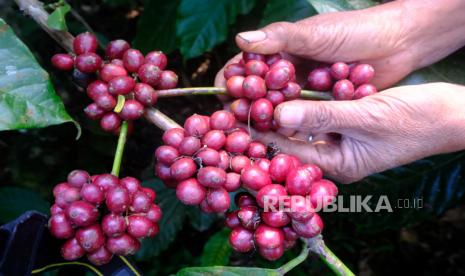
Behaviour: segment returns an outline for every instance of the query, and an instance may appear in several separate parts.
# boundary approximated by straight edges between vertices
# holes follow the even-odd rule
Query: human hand
[[[319,165],[327,176],[344,183],[354,182],[373,173],[382,171],[432,155],[465,149],[465,87],[443,83],[433,83],[422,85],[396,87],[368,97],[353,101],[305,101],[301,100],[282,103],[275,110],[275,120],[287,131],[286,135],[271,132],[254,134],[254,138],[266,143],[275,142],[283,152],[298,156],[302,161]],[[309,136],[315,137],[312,141],[308,141]]]

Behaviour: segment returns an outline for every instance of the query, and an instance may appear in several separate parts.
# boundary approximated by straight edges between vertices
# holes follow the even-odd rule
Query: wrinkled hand
[[[275,111],[275,120],[287,130],[286,135],[271,132],[255,134],[255,138],[265,143],[276,142],[283,152],[296,155],[303,161],[319,165],[328,176],[344,183],[354,182],[368,175],[401,165],[432,155],[460,150],[465,146],[465,87],[442,83],[400,87],[389,89],[375,95],[354,101],[333,101],[329,102],[301,100],[286,102],[278,106]],[[308,141],[309,136],[315,137],[312,141]]]

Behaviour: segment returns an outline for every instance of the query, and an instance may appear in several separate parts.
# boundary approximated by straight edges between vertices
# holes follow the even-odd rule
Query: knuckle
[[[331,113],[330,109],[324,104],[318,103],[316,103],[315,110],[314,108],[312,112],[307,113],[307,125],[308,123],[312,124],[307,126],[315,131],[324,130],[330,127],[334,122],[334,118]]]

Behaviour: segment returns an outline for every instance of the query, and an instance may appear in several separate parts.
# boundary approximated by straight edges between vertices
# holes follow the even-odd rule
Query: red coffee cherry
[[[163,146],[158,147],[155,152],[155,157],[157,161],[167,165],[171,165],[180,155],[180,154],[176,148],[169,146],[165,145],[161,145]]]
[[[268,72],[269,68],[267,64],[265,62],[256,60],[249,60],[245,65],[245,73],[247,76],[251,75],[255,75],[260,77],[264,77],[267,72]]]
[[[78,229],[76,233],[76,238],[79,244],[85,251],[90,252],[94,251],[103,246],[105,242],[105,238],[101,228],[99,224],[92,224],[94,225],[86,226],[88,227]]]
[[[277,210],[279,211],[274,211],[262,212],[261,215],[262,220],[269,226],[279,228],[284,226],[288,224],[291,220],[289,216],[285,212],[281,210],[282,211]]]
[[[76,238],[71,238],[65,242],[61,249],[61,255],[64,259],[69,261],[78,259],[84,255],[86,253],[84,249],[78,243]]]
[[[234,115],[236,119],[242,122],[244,122],[248,121],[248,118],[251,104],[250,101],[244,98],[243,98],[235,100],[231,103],[230,108]]]
[[[210,118],[210,125],[211,129],[218,130],[227,130],[232,129],[235,125],[236,121],[234,116],[233,114],[229,112],[224,110],[220,110],[213,113]]]
[[[58,69],[64,71],[68,71],[73,69],[74,67],[74,61],[72,57],[70,55],[66,54],[55,54],[51,59],[52,65]]]
[[[216,150],[209,148],[203,148],[196,154],[196,158],[200,161],[202,166],[217,166],[220,162],[220,154]]]
[[[310,200],[305,197],[298,195],[293,195],[292,197],[291,195],[289,202],[289,206],[290,212],[288,212],[289,216],[295,221],[304,222],[309,220],[315,213],[315,211],[312,205]]]
[[[280,203],[280,201],[281,203],[286,196],[287,198],[287,192],[283,185],[277,184],[269,184],[267,185],[262,187],[258,192],[256,196],[257,204],[262,208],[266,207],[271,208],[269,207],[274,207],[278,208]]]
[[[226,88],[229,95],[235,98],[242,98],[244,95],[243,88],[243,84],[245,79],[246,78],[240,75],[234,75],[236,76],[232,76],[227,80],[226,84]]]
[[[309,193],[312,185],[313,179],[309,171],[303,167],[300,167],[290,170],[286,178],[286,183],[285,181],[286,188],[291,195],[301,195],[305,196]]]
[[[135,87],[136,83],[133,78],[132,78],[128,76],[120,76],[114,78],[108,82],[108,91],[113,95],[125,95],[133,91],[134,87]]]
[[[144,106],[136,100],[126,100],[120,113],[119,114],[120,117],[125,120],[135,120],[139,118],[143,115],[144,111]]]
[[[375,86],[370,84],[363,84],[359,86],[355,91],[353,99],[361,99],[361,98],[375,94],[378,92]]]
[[[79,70],[84,73],[93,73],[100,69],[101,65],[102,67],[102,62],[101,57],[94,53],[85,53],[77,56],[74,62],[75,67]]]
[[[206,189],[194,178],[191,178],[180,182],[176,188],[176,195],[179,200],[183,203],[187,205],[197,205],[201,203],[206,197],[207,193]]]
[[[138,75],[141,81],[152,86],[154,86],[158,85],[161,79],[162,73],[162,72],[159,67],[155,65],[150,63],[146,63],[146,64],[141,65],[139,69],[138,70]]]
[[[100,77],[103,81],[108,82],[114,78],[116,77],[123,76],[127,76],[127,72],[125,68],[121,66],[113,64],[105,64],[99,72]]]
[[[242,57],[242,59],[246,62],[250,61],[251,60],[255,60],[265,62],[266,60],[265,56],[261,54],[255,53],[243,52]]]
[[[148,211],[151,206],[153,202],[149,196],[150,195],[148,195],[142,191],[138,191],[133,194],[131,204],[129,208],[131,212],[138,213],[144,213]]]
[[[128,177],[125,177],[120,180],[120,185],[126,189],[131,197],[140,189],[141,185],[140,181],[137,179],[133,177]]]
[[[251,230],[257,229],[260,223],[260,213],[257,207],[253,206],[243,206],[238,210],[237,217],[238,217],[241,224],[244,228]]]
[[[123,61],[124,67],[130,72],[137,72],[139,68],[143,64],[145,59],[141,52],[139,50],[133,49],[128,49],[123,55],[122,59]]]
[[[105,246],[103,246],[93,252],[88,253],[87,256],[88,259],[92,264],[100,266],[101,265],[109,263],[113,256],[113,254],[109,251],[107,250]]]
[[[330,68],[330,73],[333,78],[337,80],[340,80],[348,78],[350,70],[349,65],[343,62],[335,62]]]
[[[68,184],[74,187],[79,188],[80,188],[85,184],[90,182],[90,176],[86,171],[80,170],[73,170],[68,174],[67,179]]]
[[[105,114],[105,110],[100,107],[95,103],[90,103],[84,110],[84,112],[89,119],[94,120],[100,119]]]
[[[306,238],[310,238],[314,237],[318,235],[322,232],[324,226],[323,222],[318,214],[315,213],[309,220],[305,222],[301,222],[293,220],[292,223],[292,227],[295,232],[302,237]]]
[[[281,89],[281,91],[284,96],[286,100],[293,100],[299,98],[301,95],[301,89],[300,85],[294,82],[290,81],[289,81],[286,86]]]
[[[225,184],[226,180],[226,173],[223,169],[215,167],[209,166],[200,169],[197,174],[197,179],[199,183],[206,187],[215,188],[219,188],[223,186]]]
[[[332,182],[328,180],[322,179],[321,180],[314,182],[309,193],[312,205],[316,208],[318,207],[323,208],[327,206],[336,200],[336,195],[337,197],[338,191],[337,186]]]
[[[271,227],[264,224],[261,224],[256,230],[254,234],[254,238],[256,243],[259,247],[266,248],[273,248],[282,247],[284,242],[284,234],[282,230],[283,229]]]
[[[237,227],[241,226],[241,222],[239,220],[238,215],[237,217],[238,211],[239,210],[234,210],[236,211],[229,212],[227,215],[226,213],[225,226],[231,229],[233,229]]]
[[[217,188],[215,189],[210,189],[207,194],[206,200],[211,209],[215,212],[222,213],[226,212],[229,208],[230,204],[230,200],[228,192],[223,188]]]
[[[107,174],[101,174],[97,176],[93,182],[93,184],[97,185],[101,189],[105,192],[110,189],[119,185],[119,179],[115,176],[111,174],[105,173]]]
[[[276,54],[266,55],[265,59],[266,57],[266,62],[268,66],[271,66],[278,61],[282,59],[282,57],[280,53],[274,53]]]
[[[285,67],[274,67],[270,69],[270,71],[266,74],[265,78],[265,82],[268,89],[277,90],[284,88],[292,78],[291,71],[289,68]]]
[[[168,70],[162,71],[160,79],[160,80],[157,86],[158,89],[171,89],[176,87],[178,83],[178,76],[175,72]]]
[[[74,230],[70,222],[67,218],[64,213],[59,213],[57,214],[52,214],[52,215],[48,223],[48,226],[51,234],[55,237],[59,239],[66,239],[70,238],[74,236]]]
[[[350,74],[349,79],[355,86],[357,86],[368,83],[373,79],[375,73],[374,69],[371,65],[367,64],[358,64],[350,70]]]
[[[116,237],[109,237],[106,244],[107,249],[113,254],[125,256],[134,254],[140,247],[140,243],[138,240],[131,236],[127,234],[123,234],[123,235]]]
[[[170,169],[170,166],[161,163],[157,163],[155,166],[155,173],[161,180],[166,181],[172,180]]]
[[[115,237],[120,236],[125,233],[126,229],[126,223],[125,219],[122,215],[110,213],[110,214],[105,215],[102,220],[101,225],[103,232],[109,237]]]
[[[152,234],[153,228],[152,229],[153,224],[149,219],[144,216],[140,215],[131,215],[127,217],[128,222],[127,231],[128,234],[135,238],[141,238],[148,237]]]
[[[202,144],[208,147],[209,148],[216,150],[220,150],[224,145],[226,141],[226,137],[223,131],[217,130],[211,130],[205,134],[202,138]]]
[[[195,136],[197,137],[202,136],[207,133],[210,129],[210,124],[203,116],[196,114],[194,114],[187,119],[184,124],[184,128],[187,134],[191,136]]]
[[[229,237],[229,242],[235,251],[243,253],[251,251],[254,247],[253,232],[244,228],[239,226],[233,229]]]
[[[334,99],[339,100],[352,100],[354,96],[354,88],[353,84],[349,80],[343,79],[336,82],[333,87],[333,95]]]
[[[115,113],[111,112],[106,114],[101,118],[100,122],[100,126],[104,131],[109,132],[114,132],[119,129],[119,128],[121,125],[121,118]]]
[[[271,179],[276,182],[283,182],[286,178],[288,174],[293,167],[293,165],[292,160],[290,156],[285,154],[279,154],[274,157],[273,158],[270,163],[269,172]]]
[[[265,145],[259,142],[251,142],[248,149],[247,154],[249,157],[254,158],[264,158],[266,157],[267,149]]]
[[[245,187],[254,190],[258,190],[267,185],[271,185],[271,181],[270,177],[267,172],[263,171],[259,166],[253,165],[244,169],[241,175],[241,180],[244,186]]]
[[[98,45],[98,41],[94,35],[88,32],[87,32],[77,35],[73,41],[73,49],[75,53],[75,54],[79,55],[87,53],[95,53],[97,49]]]
[[[178,128],[173,128],[164,132],[162,139],[165,144],[173,147],[178,148],[185,136],[185,132],[184,129]]]
[[[180,153],[180,154],[189,156],[193,155],[200,149],[201,145],[200,139],[190,136],[184,138],[178,148]]]
[[[270,101],[264,98],[256,100],[252,104],[250,114],[251,118],[256,122],[267,122],[273,119],[273,114],[274,110],[273,105]]]
[[[150,63],[156,65],[159,69],[164,70],[167,65],[168,61],[166,56],[163,52],[159,51],[151,51],[153,52],[149,52],[145,57],[145,63]]]
[[[67,217],[68,217],[72,224],[76,225],[81,227],[90,225],[95,222],[98,216],[98,212],[97,208],[93,205],[87,202],[83,201],[75,201],[68,206],[65,211]]]
[[[275,107],[281,103],[285,101],[285,97],[283,93],[279,91],[273,90],[269,90],[267,94],[266,99],[272,103],[273,107]]]
[[[271,248],[259,247],[259,252],[261,256],[269,261],[274,261],[279,259],[284,253],[284,243],[283,241],[283,245],[275,248]]]
[[[324,68],[318,68],[313,70],[312,70],[309,74],[307,78],[309,88],[314,90],[321,91],[327,91],[331,89],[332,83],[331,76],[328,69]]]
[[[271,69],[280,68],[285,68],[289,69],[289,72],[291,76],[295,76],[295,68],[293,64],[289,61],[285,59],[281,59],[272,64],[273,65],[269,68]],[[291,78],[292,80],[292,77]]]
[[[245,152],[248,148],[251,141],[250,135],[244,132],[240,131],[235,131],[227,136],[225,144],[225,148],[227,152],[234,153],[241,153]]]
[[[227,80],[235,76],[244,76],[245,74],[245,70],[244,66],[243,66],[238,63],[234,63],[227,65],[224,70],[224,76]]]
[[[97,185],[91,183],[87,184],[86,184],[81,188],[80,195],[84,201],[97,205],[103,202],[105,198],[105,194],[104,193]]]
[[[197,169],[197,167],[194,161],[190,158],[180,158],[171,165],[170,170],[172,178],[178,181],[181,181],[189,178],[194,175]]]
[[[124,56],[123,55],[130,47],[129,43],[126,41],[121,39],[117,39],[117,40],[110,41],[107,45],[105,49],[105,53],[106,57],[113,60],[114,59],[120,59]]]
[[[229,192],[233,192],[237,190],[241,187],[240,174],[232,172],[228,172],[226,177],[226,181],[224,185],[224,188]]]
[[[110,189],[109,189],[107,193],[106,194],[106,205],[109,210],[110,211],[114,213],[121,213],[125,211],[126,211],[129,206],[130,202],[130,198],[128,192],[125,188],[121,187],[115,187]]]
[[[256,203],[255,196],[254,198],[251,194],[244,192],[242,192],[237,194],[236,195],[234,199],[234,200],[237,206],[240,208],[244,206],[254,206],[258,205]]]
[[[156,204],[152,204],[149,209],[146,213],[146,217],[151,221],[154,223],[156,223],[160,220],[162,216],[162,212],[161,208],[157,205]]]
[[[218,167],[224,170],[227,170],[230,166],[230,157],[228,153],[226,151],[222,150],[220,152],[219,150],[220,159],[220,163],[219,161]]]
[[[95,101],[95,99],[102,95],[107,94],[109,94],[108,87],[107,83],[104,82],[100,80],[96,80],[89,84],[89,85],[86,90],[88,97]]]
[[[249,99],[254,100],[265,97],[267,92],[267,87],[263,78],[257,76],[251,75],[252,76],[248,76],[244,79],[242,89],[243,87],[243,93],[245,97]]]

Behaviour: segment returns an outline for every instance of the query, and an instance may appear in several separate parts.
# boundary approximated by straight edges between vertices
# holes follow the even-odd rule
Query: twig
[[[161,129],[165,131],[172,128],[183,128],[173,120],[163,113],[157,109],[155,108],[146,108],[145,113],[145,117],[146,119],[154,124]]]

